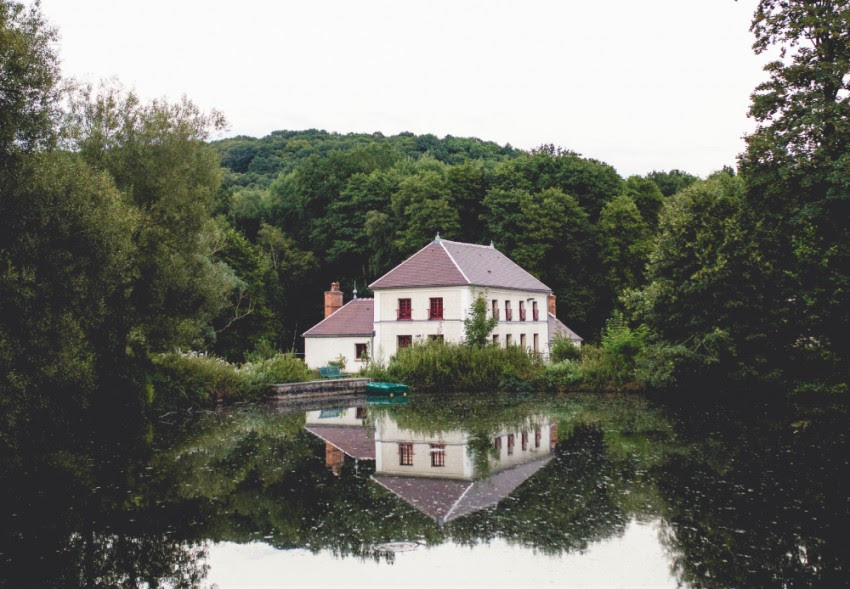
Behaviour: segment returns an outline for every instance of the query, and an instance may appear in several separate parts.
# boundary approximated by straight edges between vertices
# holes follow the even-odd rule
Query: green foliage
[[[336,359],[328,362],[328,365],[337,367],[340,371],[344,371],[347,363],[347,359],[343,354],[339,354]]]
[[[309,370],[301,359],[289,354],[279,354],[237,366],[215,356],[192,352],[159,354],[152,356],[153,369],[150,377],[153,388],[153,408],[159,411],[187,407],[208,407],[218,401],[235,401],[262,397],[270,384],[307,381],[313,379],[314,373]]]
[[[645,177],[654,182],[664,197],[668,197],[672,196],[683,189],[698,181],[698,177],[677,169],[673,169],[668,172],[660,171],[653,171]]]
[[[774,348],[785,323],[775,315],[776,309],[770,304],[776,294],[764,289],[765,275],[771,269],[764,262],[752,238],[753,221],[745,204],[743,183],[740,178],[719,174],[683,190],[669,200],[662,211],[658,237],[648,265],[648,285],[641,290],[628,295],[627,300],[637,319],[673,346],[684,346],[697,358],[703,359],[704,376],[709,369],[722,379],[728,376],[739,379],[769,378],[780,364]]]
[[[239,374],[245,387],[256,394],[260,393],[267,385],[277,383],[305,382],[314,379],[314,374],[301,359],[291,354],[283,354],[279,353],[270,357],[243,364],[239,369]]]
[[[484,294],[480,293],[476,298],[471,307],[469,314],[464,320],[464,331],[465,335],[464,342],[467,346],[484,347],[490,343],[490,335],[497,325],[499,320],[498,317],[487,317],[488,304]]]
[[[570,338],[559,332],[550,339],[550,358],[552,362],[559,363],[565,360],[576,360],[580,357],[581,353],[580,347],[575,345]]]
[[[850,201],[847,197],[850,180],[850,128],[846,125],[850,115],[847,80],[850,75],[850,14],[845,3],[831,0],[822,2],[760,0],[752,24],[756,53],[779,50],[781,57],[764,66],[770,78],[758,86],[753,94],[749,115],[758,123],[757,131],[747,138],[747,149],[740,159],[741,172],[747,182],[746,201],[758,223],[754,239],[758,244],[761,263],[771,269],[759,286],[775,294],[775,300],[768,304],[787,328],[775,342],[783,348],[787,358],[800,360],[797,374],[831,373],[844,380],[850,356],[850,305],[845,304],[850,287]]]
[[[525,382],[534,380],[542,368],[539,358],[531,356],[517,346],[502,348],[494,346],[472,347],[460,344],[435,342],[410,346],[400,350],[390,361],[387,372],[393,380],[412,385],[419,391],[449,392],[454,391],[491,392],[498,390],[503,377],[509,374]]]
[[[7,0],[0,0],[0,70],[2,78],[2,90],[0,96],[0,170],[12,162],[8,159],[13,153],[30,152],[40,147],[50,146],[55,140],[55,122],[59,114],[59,59],[54,48],[57,36],[56,31],[46,24],[41,14],[37,3],[27,8],[24,4]]]
[[[625,289],[638,287],[644,283],[645,267],[648,261],[652,243],[650,229],[631,197],[627,195],[621,195],[605,205],[600,215],[598,226],[601,244],[600,259],[609,271],[607,276],[610,291],[615,297]]]
[[[154,407],[157,411],[182,407],[208,407],[219,399],[231,399],[237,397],[242,390],[243,383],[236,369],[221,358],[193,353],[186,354],[176,353],[156,355],[152,357],[153,367],[151,378],[154,390]]]

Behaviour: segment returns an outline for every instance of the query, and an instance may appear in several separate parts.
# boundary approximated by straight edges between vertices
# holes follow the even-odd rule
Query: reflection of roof
[[[548,313],[548,329],[550,342],[556,334],[559,334],[570,339],[571,340],[580,342],[584,339],[570,329],[555,316],[551,313]]]
[[[303,337],[344,336],[371,336],[374,328],[373,323],[374,319],[373,312],[373,299],[367,298],[360,298],[351,300],[332,314],[305,332]]]
[[[495,504],[508,496],[519,486],[549,462],[552,457],[548,455],[543,458],[521,464],[475,481],[399,476],[372,475],[375,481],[433,519],[441,523],[465,516]]]
[[[549,288],[521,267],[493,247],[438,239],[429,244],[370,285],[372,289],[399,287],[471,285],[531,291],[550,292]]]
[[[343,451],[347,455],[355,459],[375,460],[375,448],[372,429],[359,426],[317,426],[311,425],[304,428],[309,432]]]

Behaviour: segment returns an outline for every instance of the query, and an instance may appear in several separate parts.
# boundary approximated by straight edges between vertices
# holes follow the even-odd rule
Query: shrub
[[[302,360],[291,354],[278,353],[269,358],[244,364],[238,371],[244,385],[249,392],[256,394],[264,390],[267,385],[275,383],[302,382],[313,379],[313,374]]]
[[[584,380],[584,371],[580,362],[573,360],[566,360],[555,363],[546,366],[543,378],[543,383],[547,390],[560,392],[580,388]]]
[[[559,333],[550,341],[550,358],[553,362],[558,363],[567,360],[579,360],[581,353],[581,349],[577,346],[567,337]]]
[[[301,360],[290,354],[277,354],[271,357],[244,364],[238,367],[214,356],[191,352],[159,354],[152,357],[153,370],[148,395],[149,404],[156,410],[169,410],[187,406],[196,407],[210,406],[218,400],[232,401],[262,395],[269,384],[285,382],[300,382],[311,380],[313,374]]]
[[[387,374],[394,380],[413,385],[420,391],[496,391],[507,375],[523,381],[534,381],[542,371],[542,365],[538,356],[531,356],[522,349],[514,346],[503,348],[494,346],[472,347],[460,344],[432,341],[402,349],[393,357],[387,369]]]
[[[242,382],[234,367],[221,358],[195,353],[171,353],[152,356],[153,369],[151,380],[153,391],[149,396],[152,405],[157,409],[164,410],[187,406],[208,406],[220,398],[225,399],[234,397],[241,392]]]

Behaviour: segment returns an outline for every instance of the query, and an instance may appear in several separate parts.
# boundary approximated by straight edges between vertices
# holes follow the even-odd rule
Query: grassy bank
[[[317,373],[308,369],[302,360],[290,354],[278,354],[239,365],[229,363],[220,357],[189,352],[161,354],[152,357],[152,370],[147,387],[148,405],[157,410],[167,410],[185,407],[202,407],[209,406],[221,400],[230,402],[263,398],[269,384],[284,382],[302,382],[318,378]]]

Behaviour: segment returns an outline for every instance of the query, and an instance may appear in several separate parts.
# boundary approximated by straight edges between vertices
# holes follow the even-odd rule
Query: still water
[[[238,406],[212,412],[171,414],[122,437],[68,440],[36,455],[4,457],[0,483],[0,587],[126,587],[429,586],[847,587],[850,556],[850,444],[846,408],[810,409],[775,403],[752,408],[673,406],[634,396],[577,395],[558,398],[524,397],[470,398],[416,397],[400,405],[364,398],[313,405]]]

